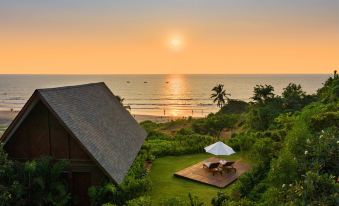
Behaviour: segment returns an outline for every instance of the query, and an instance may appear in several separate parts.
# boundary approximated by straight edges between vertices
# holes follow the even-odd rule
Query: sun
[[[175,35],[177,36],[173,36],[169,38],[168,43],[168,47],[173,51],[181,51],[183,49],[184,43],[183,38],[181,36]]]
[[[182,44],[181,39],[177,38],[172,38],[174,39],[171,39],[170,43],[173,48],[176,48],[181,46]]]

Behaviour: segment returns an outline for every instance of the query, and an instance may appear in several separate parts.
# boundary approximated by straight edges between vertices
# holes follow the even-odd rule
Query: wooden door
[[[91,185],[91,174],[88,172],[72,172],[72,194],[75,205],[88,206],[90,205],[90,202],[88,194],[88,189]]]

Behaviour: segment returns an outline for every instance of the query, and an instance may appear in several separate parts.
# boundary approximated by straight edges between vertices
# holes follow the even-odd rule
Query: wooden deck
[[[184,169],[179,171],[174,174],[175,176],[183,178],[202,183],[214,186],[220,188],[224,188],[233,182],[241,175],[250,169],[252,167],[248,164],[240,161],[238,161],[234,163],[234,167],[237,169],[236,173],[232,172],[226,173],[224,171],[222,175],[218,173],[213,175],[208,169],[204,168],[203,169],[203,165],[204,161],[203,161]],[[212,162],[216,161],[219,161],[219,159],[215,157],[210,158],[206,160]]]

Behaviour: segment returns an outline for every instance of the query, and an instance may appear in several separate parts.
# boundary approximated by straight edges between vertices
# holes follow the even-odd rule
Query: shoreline
[[[158,123],[163,123],[179,119],[186,118],[188,117],[178,116],[163,116],[149,115],[131,114],[136,120],[136,121],[140,123],[140,122],[149,120]],[[19,112],[20,111],[0,111],[0,125],[6,127],[10,125],[10,124]]]

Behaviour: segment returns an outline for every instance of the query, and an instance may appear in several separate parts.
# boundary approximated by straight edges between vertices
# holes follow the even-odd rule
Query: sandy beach
[[[7,126],[9,125],[18,113],[18,111],[0,111],[0,125]]]
[[[144,115],[134,115],[132,114],[135,119],[139,122],[145,121],[148,120],[159,123],[167,122],[169,121],[183,118],[183,117],[165,116]],[[18,111],[0,111],[0,125],[3,126],[7,127],[12,121],[18,113]]]

